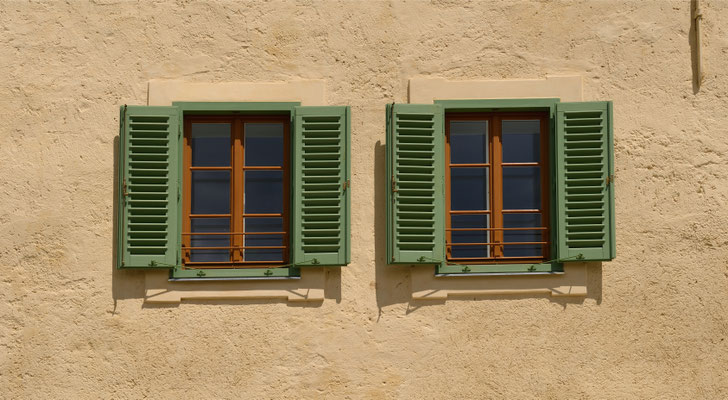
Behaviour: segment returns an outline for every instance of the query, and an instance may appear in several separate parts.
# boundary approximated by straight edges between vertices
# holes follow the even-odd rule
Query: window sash
[[[545,261],[549,259],[551,244],[549,180],[549,161],[550,117],[548,112],[447,112],[445,118],[445,158],[446,260],[460,264],[513,264]],[[540,123],[540,155],[539,162],[503,162],[502,151],[502,120],[538,119]],[[541,204],[540,209],[515,209],[511,210],[503,208],[503,167],[517,167],[520,166],[540,166]],[[451,164],[450,128],[453,121],[477,121],[488,121],[487,128],[488,153],[487,163],[469,164]],[[452,168],[487,167],[489,177],[488,182],[489,210],[452,210],[451,175]],[[489,228],[472,228],[491,233],[490,239],[476,245],[489,247],[490,253],[488,257],[452,257],[452,247],[461,245],[452,243],[452,231],[470,230],[470,228],[452,228],[452,215],[490,215]],[[541,215],[541,226],[524,228],[504,228],[504,215],[524,213],[537,213]],[[542,252],[541,256],[521,257],[505,257],[504,252],[504,245],[518,246],[526,244],[541,244]],[[504,232],[517,230],[534,231],[542,231],[541,240],[532,242],[504,242]]]
[[[290,117],[286,115],[265,115],[261,116],[243,115],[193,115],[184,117],[183,178],[182,203],[183,207],[182,226],[182,257],[183,265],[200,269],[263,268],[267,266],[278,266],[287,264],[290,259],[290,193],[291,187],[290,164]],[[192,167],[191,127],[193,123],[229,123],[231,127],[231,159],[230,166],[222,167]],[[191,174],[192,170],[224,170],[231,171],[230,182],[230,214],[191,214],[192,185]],[[283,124],[284,149],[283,166],[245,166],[245,123],[279,123]],[[245,172],[251,170],[274,171],[283,170],[283,209],[281,213],[244,213]],[[215,262],[190,262],[190,250],[195,249],[202,250],[206,247],[191,247],[191,237],[209,235],[210,233],[192,233],[191,224],[194,218],[230,218],[230,232],[216,232],[211,234],[229,237],[230,246],[212,246],[220,250],[230,250],[230,260]],[[282,217],[283,230],[279,232],[250,233],[244,231],[244,218]],[[283,250],[282,260],[270,261],[244,261],[243,249],[264,248],[279,248]],[[252,235],[269,235],[272,234],[282,234],[282,246],[245,246],[245,237]]]

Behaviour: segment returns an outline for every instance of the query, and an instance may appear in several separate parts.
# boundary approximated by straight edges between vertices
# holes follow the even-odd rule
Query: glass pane
[[[541,192],[540,167],[503,167],[503,208],[507,210],[510,209],[540,209],[541,205]]]
[[[487,137],[488,125],[488,121],[450,121],[450,162],[454,164],[475,163],[488,163],[488,142]]]
[[[191,171],[192,178],[191,193],[192,191],[191,208],[191,214],[226,214],[230,213],[230,171],[201,171]]]
[[[453,215],[451,218],[451,228],[489,228],[490,215]],[[451,246],[451,258],[484,258],[490,256],[490,246]],[[486,243],[490,242],[490,231],[451,231],[452,243]]]
[[[196,233],[219,232],[230,232],[230,220],[227,218],[193,218],[191,221],[191,232]],[[190,261],[195,262],[225,262],[230,261],[230,251],[227,249],[201,249],[197,250],[190,250]],[[191,235],[191,247],[230,247],[230,236],[224,235]]]
[[[283,209],[283,171],[245,171],[245,208],[244,212],[253,214],[258,213],[282,213]]]
[[[283,232],[284,230],[282,218],[244,218],[245,232]],[[246,249],[244,255],[245,261],[283,261],[284,249]],[[282,233],[273,235],[245,235],[245,246],[284,246]]]
[[[502,123],[502,150],[503,162],[540,162],[540,120],[504,120]]]
[[[244,128],[245,130],[245,165],[250,166],[283,166],[284,154],[284,146],[283,123],[246,123]]]
[[[451,210],[485,210],[489,209],[489,204],[488,197],[489,193],[488,188],[488,179],[489,167],[481,168],[451,168]]]
[[[516,228],[541,227],[541,214],[503,214],[504,228]],[[506,230],[504,233],[504,243],[515,242],[534,242],[545,241],[543,231],[537,230],[524,230],[510,231]],[[543,245],[539,244],[537,245],[504,245],[504,257],[518,257],[543,256]]]
[[[191,132],[192,166],[230,166],[231,154],[231,125],[228,123],[191,123]]]

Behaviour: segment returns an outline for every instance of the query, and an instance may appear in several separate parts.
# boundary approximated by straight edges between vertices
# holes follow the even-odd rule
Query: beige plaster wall
[[[703,59],[706,77],[698,91],[691,68],[690,1],[527,1],[253,2],[211,1],[203,3],[97,1],[34,2],[0,1],[0,398],[723,398],[728,397],[728,128],[728,81],[725,70],[728,48],[728,1],[703,1]],[[327,104],[352,105],[352,265],[326,272],[323,302],[292,303],[281,299],[233,300],[191,300],[169,305],[145,304],[145,273],[113,270],[113,181],[119,104],[146,104],[150,79],[198,82],[279,82],[314,80],[325,82]],[[549,75],[582,76],[584,100],[614,100],[617,185],[617,260],[587,267],[587,297],[562,298],[533,293],[412,301],[411,268],[384,265],[384,103],[408,101],[408,80],[426,77],[454,80],[541,79]]]

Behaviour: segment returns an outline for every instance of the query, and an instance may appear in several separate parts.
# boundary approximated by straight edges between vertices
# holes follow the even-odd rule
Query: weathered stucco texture
[[[104,1],[32,2],[0,1],[0,398],[711,398],[728,398],[728,77],[728,1],[702,1],[704,84],[696,86],[692,66],[690,1],[460,1],[148,2]],[[325,80],[327,104],[352,106],[352,265],[328,271],[324,302],[299,305],[278,300],[189,301],[164,306],[144,304],[144,272],[113,270],[114,151],[120,104],[146,104],[148,81],[154,79],[178,79],[196,82]],[[548,75],[582,75],[585,100],[613,100],[615,113],[617,260],[588,268],[588,297],[556,298],[543,294],[470,297],[431,302],[411,300],[410,267],[391,267],[384,264],[384,103],[406,102],[409,78],[429,76],[454,80],[543,78]]]

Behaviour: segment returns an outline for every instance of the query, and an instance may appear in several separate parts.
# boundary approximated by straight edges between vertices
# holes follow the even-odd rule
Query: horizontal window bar
[[[227,250],[244,249],[283,249],[288,248],[285,246],[235,246],[213,247],[206,246],[198,247],[200,246],[190,247],[182,247],[186,250],[224,250],[229,249]]]
[[[489,163],[468,163],[464,164],[448,164],[448,167],[459,168],[481,167],[489,167],[492,165]]]
[[[467,258],[463,257],[458,258],[448,257],[448,261],[469,261],[492,260],[501,260],[505,259],[512,260],[518,259],[539,260],[543,260],[544,258],[540,256],[532,256],[528,257],[498,257],[500,258],[492,257],[471,257]]]
[[[492,212],[489,210],[452,210],[448,212],[451,214],[465,215],[476,214],[489,214]]]
[[[228,166],[210,167],[194,166],[190,166],[189,169],[192,170],[231,170],[232,168],[232,166]]]
[[[185,236],[211,235],[279,235],[283,234],[284,236],[288,232],[201,232],[197,233],[189,232],[183,232],[182,235]]]
[[[189,214],[190,218],[224,218],[228,217],[228,218],[232,215],[230,214]]]
[[[282,213],[278,213],[258,214],[245,214],[245,213],[241,216],[244,217],[282,217],[283,215]]]
[[[449,228],[445,231],[509,231],[530,230],[546,230],[549,228],[543,227],[520,227],[516,228]]]
[[[243,166],[242,170],[283,170],[283,166]]]
[[[502,245],[527,245],[544,244],[548,244],[548,242],[491,242],[487,243],[446,243],[447,247],[456,246],[481,246]]]
[[[234,262],[186,262],[184,266],[195,266],[195,268],[188,268],[191,269],[228,269],[232,266],[236,266],[242,268],[265,268],[265,266],[261,267],[261,265],[271,265],[270,269],[271,268],[279,268],[274,264],[282,264],[285,262],[280,260],[273,261],[256,261]]]
[[[501,211],[504,213],[539,213],[543,212],[539,209],[505,209]]]
[[[500,164],[505,167],[518,166],[541,166],[541,162],[504,162]]]

